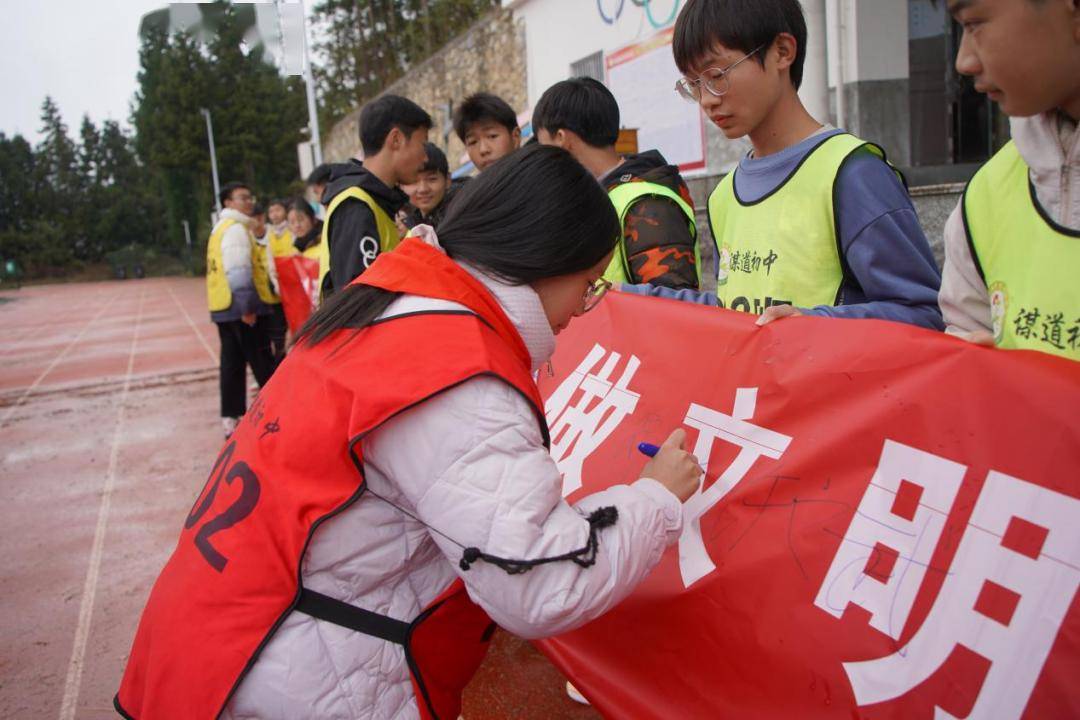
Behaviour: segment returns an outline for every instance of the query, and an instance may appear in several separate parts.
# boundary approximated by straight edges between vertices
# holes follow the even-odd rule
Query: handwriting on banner
[[[688,587],[716,569],[707,552],[701,532],[701,517],[711,509],[745,477],[758,459],[764,456],[777,461],[783,454],[793,438],[746,422],[755,415],[757,388],[737,388],[733,411],[728,415],[695,403],[691,404],[684,421],[686,425],[697,428],[698,436],[693,453],[707,469],[715,440],[719,439],[740,447],[738,455],[716,481],[705,490],[704,483],[684,505],[684,526],[679,545],[680,569],[684,585]]]
[[[636,408],[641,396],[628,387],[641,364],[637,357],[630,355],[617,380],[613,378],[623,356],[596,344],[578,366],[546,401],[545,411],[552,438],[551,452],[563,476],[563,496],[567,496],[581,487],[581,475],[584,462]],[[693,453],[707,469],[717,439],[740,447],[740,451],[734,460],[706,490],[703,484],[684,506],[684,528],[679,542],[680,570],[686,588],[717,569],[706,549],[701,530],[701,518],[739,483],[762,456],[776,460],[782,456],[792,438],[748,422],[755,413],[757,388],[738,388],[731,415],[692,402],[683,421],[686,425],[699,431]]]
[[[907,644],[889,657],[843,664],[859,706],[894,700],[908,693],[939,671],[958,644],[991,662],[969,718],[1020,718],[1080,583],[1080,527],[1073,521],[1080,513],[1080,500],[991,470],[937,598],[924,622]],[[850,602],[871,612],[870,625],[898,640],[925,575],[966,469],[963,465],[887,440],[879,464],[818,593],[815,605],[838,618]],[[954,717],[939,707],[936,718]]]

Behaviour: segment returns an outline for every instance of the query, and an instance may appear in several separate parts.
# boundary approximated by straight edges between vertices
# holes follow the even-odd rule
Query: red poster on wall
[[[1080,364],[1036,352],[1009,352],[977,347],[938,333],[881,321],[790,318],[759,328],[750,315],[663,300],[615,293],[560,335],[551,377],[541,378],[553,448],[569,499],[637,478],[646,459],[635,450],[640,441],[659,443],[677,426],[687,429],[689,446],[708,469],[702,490],[684,506],[683,534],[637,591],[611,612],[585,627],[539,645],[605,716],[616,718],[1062,718],[1080,714]]]

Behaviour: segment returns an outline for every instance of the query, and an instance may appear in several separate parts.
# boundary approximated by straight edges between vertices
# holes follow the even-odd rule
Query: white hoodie
[[[1060,224],[1071,229],[1080,229],[1080,135],[1074,122],[1056,111],[1026,118],[1010,118],[1010,125],[1012,137],[1019,152],[1029,167],[1029,175],[1039,202],[1048,215]],[[946,223],[944,234],[945,258],[939,300],[947,332],[962,335],[976,331],[993,332],[987,287],[972,258],[963,223],[962,198]]]
[[[302,567],[304,586],[348,603],[408,622],[460,575],[471,597],[502,627],[523,638],[557,635],[594,619],[621,601],[645,578],[682,531],[682,506],[673,494],[653,479],[617,478],[624,483],[586,497],[572,507],[561,498],[561,474],[543,443],[533,409],[519,393],[498,379],[475,378],[387,421],[362,442],[369,494],[319,528],[310,545]],[[411,720],[420,717],[401,646],[293,611],[274,634],[221,717],[225,720],[299,720],[310,718]],[[537,294],[528,285],[510,286],[469,270],[492,292],[525,341],[535,370],[549,359],[556,343]],[[618,522],[600,531],[596,563],[586,569],[572,562],[550,563],[515,576],[482,561],[465,572],[458,567],[463,548],[445,537],[502,557],[527,559],[561,554],[586,546],[590,528],[584,516],[609,504],[618,508]],[[404,295],[388,308],[383,318],[423,310],[463,309],[451,302]]]

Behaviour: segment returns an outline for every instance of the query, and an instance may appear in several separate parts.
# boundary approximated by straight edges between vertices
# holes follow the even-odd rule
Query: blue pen
[[[643,454],[649,457],[654,457],[660,451],[660,446],[645,442],[643,442],[638,444],[637,449]]]

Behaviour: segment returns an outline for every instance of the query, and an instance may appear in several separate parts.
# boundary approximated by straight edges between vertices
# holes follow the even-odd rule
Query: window
[[[598,51],[570,64],[570,77],[589,77],[603,83],[605,81],[603,61],[603,51]]]
[[[982,163],[1006,142],[1009,136],[1007,119],[996,105],[983,94],[976,92],[970,79],[958,74],[955,68],[955,59],[962,30],[948,15],[945,0],[909,0],[909,96],[911,119],[911,163],[916,166]]]

